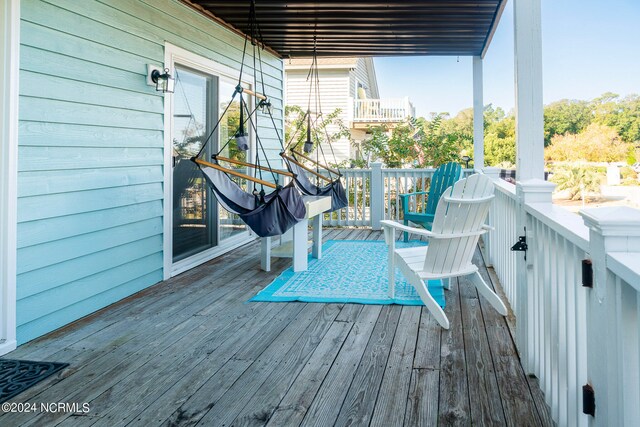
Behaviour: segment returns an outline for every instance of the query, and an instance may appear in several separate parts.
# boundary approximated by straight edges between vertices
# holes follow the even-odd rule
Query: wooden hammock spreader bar
[[[253,91],[249,89],[245,89],[243,88],[242,92],[246,93],[250,95],[254,96],[259,99],[263,100],[267,100],[267,97],[264,95]]]
[[[216,156],[217,160],[223,161],[235,164],[240,165],[271,172],[281,175],[291,177],[295,176],[290,172],[278,169],[271,169],[267,167],[254,164],[221,156]]]
[[[303,164],[299,162],[295,159],[286,155],[285,153],[280,153],[281,156],[285,159],[293,163],[307,171],[312,174],[320,178],[329,182],[333,181],[329,178],[323,175],[318,173],[312,169]]]
[[[225,168],[219,165],[202,160],[203,159],[196,158],[194,161],[198,164],[213,168],[214,169],[222,171],[231,175],[246,179],[253,182],[275,189],[278,187],[270,182],[262,180],[240,172],[235,171],[231,169]]]
[[[318,162],[307,156],[299,152],[294,149],[290,150],[296,155],[301,157],[327,170],[328,171],[340,176],[341,175],[339,171],[329,167],[323,164]]]

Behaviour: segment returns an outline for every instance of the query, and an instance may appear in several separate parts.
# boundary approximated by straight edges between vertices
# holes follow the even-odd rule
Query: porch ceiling
[[[484,55],[507,0],[416,0],[394,1],[352,1],[256,0],[256,13],[264,42],[282,57],[307,57],[313,55],[314,35],[317,39],[317,52],[319,56],[361,56],[456,55],[467,56]],[[249,0],[214,1],[210,0],[182,0],[213,18],[241,32],[247,31]]]

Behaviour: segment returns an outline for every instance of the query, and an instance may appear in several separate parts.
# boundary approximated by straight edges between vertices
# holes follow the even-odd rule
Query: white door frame
[[[165,96],[164,105],[164,196],[163,255],[163,276],[165,280],[199,265],[236,248],[255,238],[250,231],[244,232],[225,240],[224,244],[209,249],[177,262],[173,263],[173,252],[172,217],[173,213],[172,168],[172,150],[173,146],[172,135],[174,126],[173,119],[173,108],[172,95]],[[216,62],[169,43],[165,43],[165,61],[164,66],[174,73],[175,63],[218,76],[237,79],[239,71],[225,65]]]
[[[0,213],[0,356],[16,349],[16,262],[17,242],[16,238],[17,220],[17,172],[18,126],[19,70],[20,22],[20,0],[5,0],[0,4],[0,56],[1,60],[0,73]]]

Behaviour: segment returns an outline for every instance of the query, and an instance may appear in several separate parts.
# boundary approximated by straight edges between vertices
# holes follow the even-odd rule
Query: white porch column
[[[16,246],[17,208],[17,160],[18,138],[18,102],[20,27],[20,0],[7,0],[0,3],[0,193],[0,356],[16,348]]]
[[[516,156],[517,180],[544,179],[544,135],[542,85],[541,10],[540,0],[514,0],[515,91],[516,131]]]
[[[483,99],[483,59],[479,56],[473,56],[473,137],[474,151],[473,155],[474,161],[474,169],[478,171],[484,169],[484,121],[483,112],[484,108]]]

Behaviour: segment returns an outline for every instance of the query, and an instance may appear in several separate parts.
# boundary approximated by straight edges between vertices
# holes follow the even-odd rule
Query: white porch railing
[[[343,181],[345,185],[345,190],[349,203],[347,207],[338,211],[329,214],[325,214],[323,224],[331,226],[369,226],[371,223],[371,210],[370,206],[371,200],[371,169],[346,169],[341,171],[343,175]]]
[[[360,99],[354,100],[353,122],[377,122],[384,123],[399,122],[409,117],[415,117],[415,108],[407,97],[395,99]]]
[[[329,226],[369,226],[379,230],[381,219],[401,220],[402,216],[399,195],[419,189],[428,188],[430,180],[436,169],[382,169],[381,163],[373,163],[371,169],[348,169],[342,170],[343,180],[349,204],[346,208],[331,214],[325,214],[323,224]],[[472,173],[472,169],[467,169],[464,174]]]
[[[558,425],[585,426],[592,420],[595,425],[637,425],[640,418],[640,268],[636,267],[640,256],[640,212],[629,208],[607,208],[587,210],[582,217],[551,204],[552,184],[541,182],[524,183],[518,187],[496,179],[496,198],[490,214],[491,225],[495,228],[485,241],[489,258],[512,306],[516,319],[516,340],[525,371],[537,375],[554,420]],[[586,383],[594,388],[596,413],[594,418],[583,413],[583,387]],[[591,289],[582,285],[582,260],[588,258],[593,262],[594,284]],[[509,251],[519,235],[526,235],[528,249],[526,253]]]
[[[511,303],[515,305],[516,295],[516,269],[515,260],[509,248],[517,241],[516,224],[516,212],[517,208],[515,186],[503,180],[495,180],[495,199],[490,208],[489,223],[495,231],[484,236],[485,245],[489,258],[489,262],[493,267],[500,278],[503,289]]]

